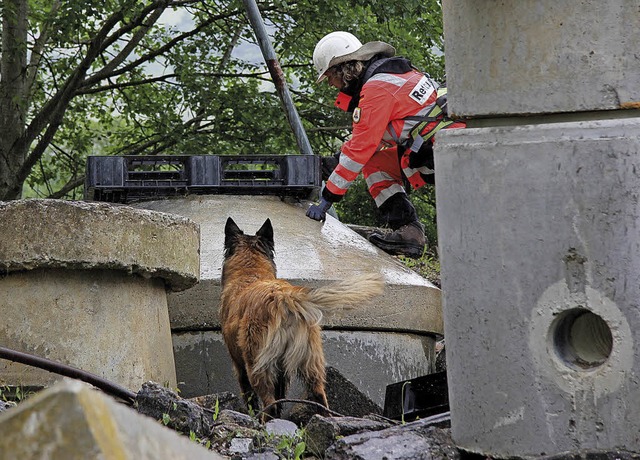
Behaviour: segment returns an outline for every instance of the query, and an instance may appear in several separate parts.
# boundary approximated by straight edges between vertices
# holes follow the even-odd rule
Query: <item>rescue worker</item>
[[[368,238],[372,243],[391,254],[419,257],[423,254],[426,244],[423,225],[419,222],[415,208],[408,198],[404,186],[406,179],[414,189],[434,183],[433,148],[434,135],[439,129],[464,127],[464,123],[454,122],[446,117],[446,97],[440,97],[438,84],[429,77],[413,67],[408,59],[396,56],[394,47],[381,41],[374,41],[363,44],[349,32],[337,31],[324,36],[316,45],[313,55],[313,62],[318,74],[317,83],[325,80],[340,91],[334,105],[352,114],[352,137],[343,144],[332,165],[327,169],[333,157],[323,157],[323,168],[329,174],[319,203],[311,205],[306,214],[310,218],[324,221],[329,208],[343,197],[354,180],[362,172],[370,193],[391,231],[373,234]]]

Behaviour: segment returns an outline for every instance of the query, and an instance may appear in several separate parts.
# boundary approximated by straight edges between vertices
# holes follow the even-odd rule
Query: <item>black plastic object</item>
[[[449,411],[448,389],[446,371],[442,371],[400,382],[391,384],[386,387],[385,401],[383,415],[388,418],[407,422],[428,417]]]
[[[87,160],[84,200],[126,203],[164,197],[197,194],[277,195],[282,196],[307,197],[321,185],[320,157],[313,155],[241,155],[235,156],[201,155],[197,156],[89,156]]]

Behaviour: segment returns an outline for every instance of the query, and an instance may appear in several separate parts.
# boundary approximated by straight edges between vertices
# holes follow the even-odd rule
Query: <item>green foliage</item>
[[[296,142],[241,4],[239,0],[167,0],[167,11],[189,20],[177,25],[155,19],[148,13],[159,4],[148,0],[64,0],[60,2],[29,0],[29,52],[41,48],[42,59],[36,63],[34,85],[28,89],[28,128],[40,129],[30,147],[36,158],[25,181],[24,196],[81,198],[87,155],[229,154],[298,154]],[[439,0],[368,1],[350,0],[346,2],[277,0],[259,5],[294,100],[315,154],[332,155],[350,135],[350,116],[332,106],[337,91],[326,84],[317,84],[311,56],[317,40],[334,29],[353,32],[361,41],[384,40],[396,47],[398,54],[410,58],[414,65],[438,79],[444,79],[441,6]],[[378,213],[362,180],[358,180],[336,209],[343,222],[379,226]],[[427,187],[409,194],[425,227],[431,250],[437,246],[435,202],[433,188]],[[47,118],[65,88],[72,94],[59,119]],[[50,137],[45,150],[33,152],[37,140]],[[98,43],[106,43],[96,56],[89,58]],[[84,75],[78,84],[69,84],[79,75]]]
[[[36,393],[31,387],[25,387],[22,385],[12,386],[6,385],[2,385],[0,388],[0,399],[6,402],[10,402],[19,403],[25,400]]]
[[[211,441],[212,440],[199,438],[194,431],[190,430],[189,437],[190,441],[195,442],[203,446],[207,449],[210,449],[212,445]]]
[[[374,202],[369,193],[364,179],[360,175],[352,184],[347,193],[342,200],[334,205],[339,218],[343,223],[369,226],[379,226],[379,212]]]
[[[299,460],[303,458],[307,448],[306,444],[304,440],[305,436],[305,432],[303,429],[299,429],[292,435],[283,434],[279,435],[271,434],[265,431],[261,433],[261,440],[264,444],[262,448],[272,447],[279,458],[291,460]],[[260,440],[258,440],[258,444],[260,444]]]
[[[186,26],[177,27],[165,22],[150,22],[148,27],[135,27],[141,13],[150,7],[152,1],[116,0],[64,0],[60,3],[29,0],[30,50],[35,48],[35,40],[42,39],[42,59],[37,69],[35,84],[30,90],[28,123],[42,115],[59,90],[72,78],[89,54],[100,30],[111,44],[90,62],[85,79],[73,91],[73,95],[45,151],[40,154],[26,181],[28,196],[63,196],[80,199],[85,156],[99,154],[111,155],[297,153],[297,145],[260,53],[255,45],[254,32],[248,25],[242,2],[230,0],[169,0],[168,9],[176,16],[186,13],[190,20]],[[277,0],[260,4],[263,17],[273,36],[272,41],[314,151],[319,154],[333,153],[349,136],[350,118],[332,106],[336,91],[325,84],[316,85],[311,56],[316,42],[327,33],[336,30],[348,30],[364,41],[383,40],[395,45],[399,54],[409,57],[416,66],[438,78],[443,78],[441,9],[438,0],[389,2],[380,0],[339,2],[302,0],[297,2]],[[117,61],[115,56],[130,49],[131,53]],[[144,35],[138,44],[131,41],[136,34]],[[109,20],[114,24],[112,28],[105,27]]]
[[[408,196],[416,209],[419,219],[425,228],[425,234],[428,240],[428,248],[434,251],[437,247],[437,230],[436,213],[435,190],[434,186],[425,186],[421,188],[410,192]]]
[[[306,450],[306,445],[304,442],[300,441],[295,445],[294,450],[294,460],[299,460],[304,457],[303,456]]]
[[[213,419],[214,423],[218,419],[220,411],[219,399],[217,397],[214,408]]]
[[[435,249],[429,248],[421,258],[415,259],[400,256],[399,259],[403,264],[428,280],[437,287],[441,287],[440,278],[440,263],[437,255]]]

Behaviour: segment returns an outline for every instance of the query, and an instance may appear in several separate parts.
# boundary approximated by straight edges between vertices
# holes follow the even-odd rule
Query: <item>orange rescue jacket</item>
[[[330,176],[322,195],[329,201],[334,202],[339,201],[376,151],[400,145],[407,147],[412,143],[411,131],[429,115],[436,105],[438,83],[415,69],[402,74],[378,73],[366,80],[359,94],[359,104],[353,111],[352,138],[342,145],[339,163]],[[419,132],[424,135],[435,128],[444,117],[440,115],[439,120],[428,121]],[[346,94],[340,93],[336,101],[336,106],[346,111],[350,99]]]

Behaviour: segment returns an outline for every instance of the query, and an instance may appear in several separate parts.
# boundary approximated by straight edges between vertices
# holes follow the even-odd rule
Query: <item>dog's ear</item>
[[[243,234],[242,230],[238,227],[231,217],[229,217],[226,222],[225,227],[225,235],[224,246],[225,258],[229,257],[233,254],[236,243],[239,236]]]
[[[269,218],[267,218],[261,227],[256,234],[256,236],[263,238],[273,246],[274,238],[273,228],[271,222]]]
[[[225,225],[225,237],[229,238],[228,237],[243,233],[242,231],[231,217],[228,217],[228,218]]]

